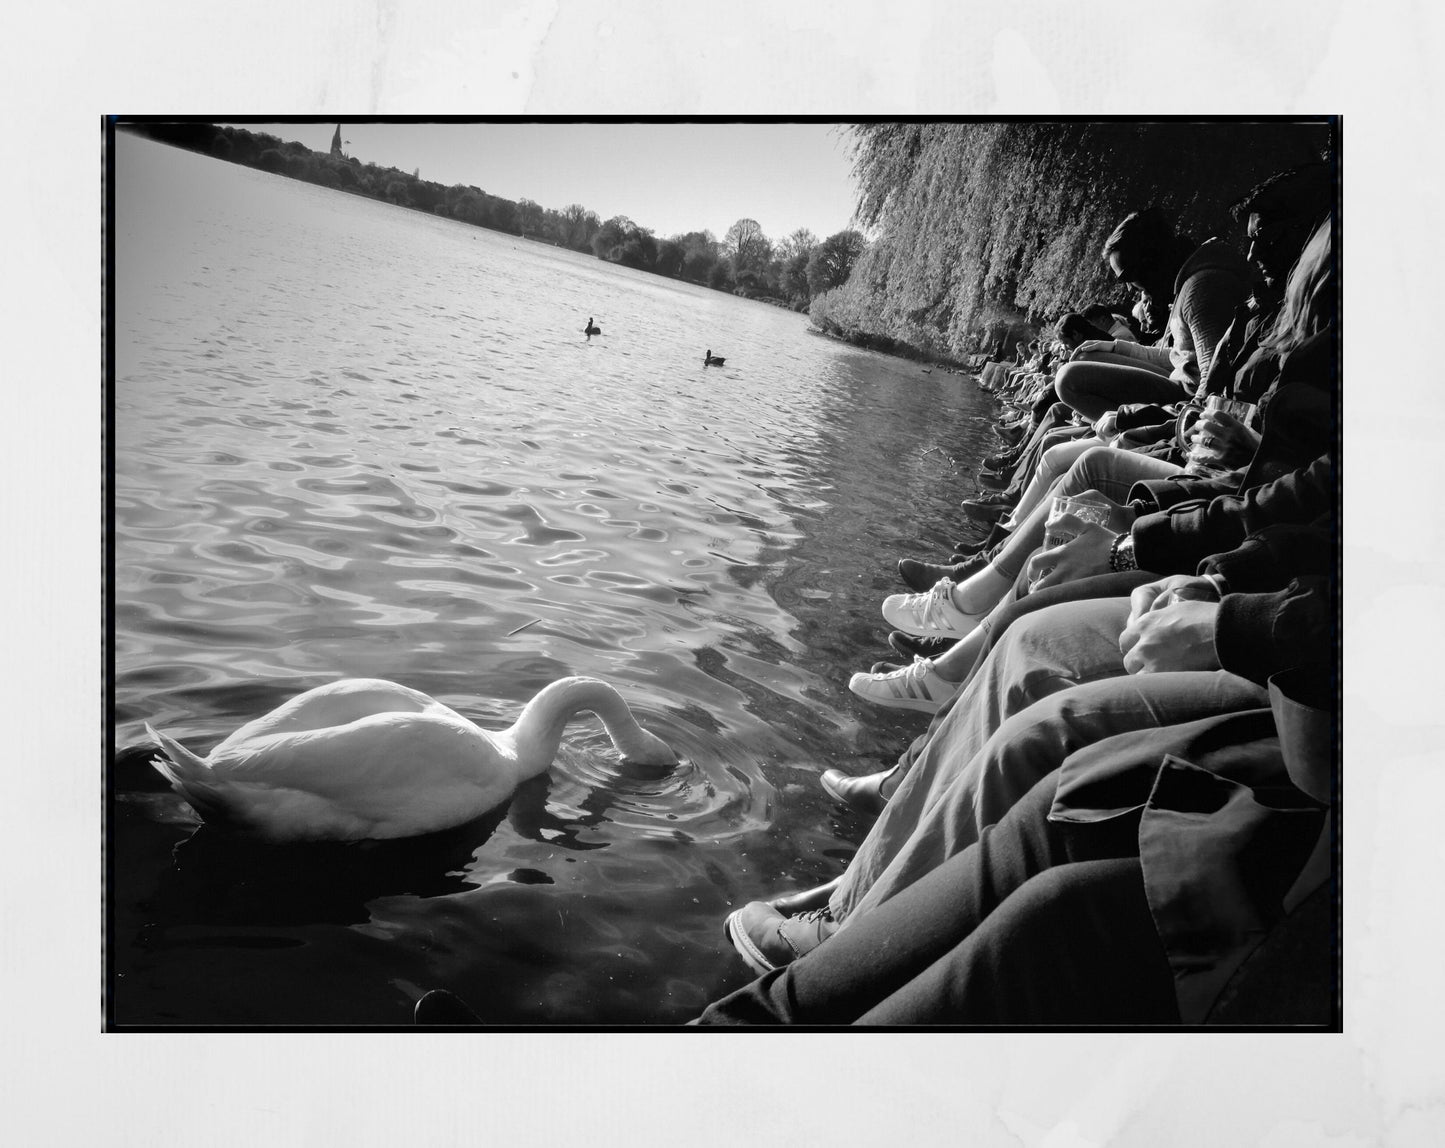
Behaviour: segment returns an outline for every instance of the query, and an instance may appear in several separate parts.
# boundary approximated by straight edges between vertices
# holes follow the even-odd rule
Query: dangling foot
[[[892,671],[854,674],[849,681],[849,689],[856,695],[880,705],[935,714],[956,691],[956,685],[943,679],[937,672],[931,659],[917,657],[912,664]]]
[[[941,579],[926,593],[907,595],[893,595],[886,598],[882,605],[882,616],[894,627],[907,633],[923,636],[965,637],[975,629],[986,613],[966,614],[954,605],[952,592],[955,584],[948,578]]]
[[[725,933],[739,954],[752,970],[761,974],[786,965],[811,951],[833,934],[839,926],[826,907],[812,910],[791,918],[785,917],[765,902],[751,902],[730,915],[725,921]]]
[[[840,875],[822,885],[773,898],[766,903],[785,916],[791,916],[807,911],[826,906],[829,902],[833,893],[841,882],[842,876]]]
[[[901,580],[915,592],[925,593],[939,581],[946,578],[956,583],[961,581],[974,571],[974,567],[966,569],[960,564],[946,565],[924,562],[912,559],[901,559],[898,563],[898,573]]]
[[[858,777],[850,776],[837,769],[826,769],[820,777],[820,785],[829,795],[858,812],[873,816],[880,814],[901,780],[901,776],[896,779],[892,776],[900,770],[896,766],[890,769]]]

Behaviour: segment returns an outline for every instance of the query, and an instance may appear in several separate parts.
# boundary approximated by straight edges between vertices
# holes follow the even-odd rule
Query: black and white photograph
[[[628,122],[118,120],[110,125],[113,755],[108,788],[108,1023],[114,1027],[668,1026],[1337,1027],[1340,1018],[1338,908],[1340,122],[1321,119]]]
[[[1445,801],[1440,699],[1439,326],[1443,18],[1411,0],[1088,6],[899,0],[675,5],[662,0],[206,5],[71,2],[22,10],[6,22],[5,357],[6,705],[4,1139],[29,1146],[434,1145],[912,1143],[1042,1148],[1428,1146],[1445,1135],[1438,810]]]

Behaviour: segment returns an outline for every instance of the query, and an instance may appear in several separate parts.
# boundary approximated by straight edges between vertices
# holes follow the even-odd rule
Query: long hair
[[[1280,352],[1289,351],[1322,330],[1338,316],[1338,305],[1334,261],[1332,255],[1332,216],[1325,216],[1304,247],[1286,282],[1283,301],[1277,319],[1268,333],[1261,341],[1261,346]]]

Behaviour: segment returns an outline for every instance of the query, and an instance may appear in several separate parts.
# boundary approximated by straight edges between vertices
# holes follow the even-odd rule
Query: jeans
[[[1013,529],[1009,538],[991,563],[995,570],[1011,578],[1017,577],[1030,556],[1043,545],[1051,497],[1081,494],[1089,490],[1095,490],[1116,502],[1124,503],[1134,482],[1169,477],[1183,472],[1180,466],[1143,454],[1096,445],[1077,457],[1040,503]]]
[[[1126,403],[1158,403],[1162,405],[1182,401],[1190,396],[1181,384],[1146,366],[1101,362],[1071,362],[1059,370],[1055,384],[1061,399],[1091,421],[1095,421],[1104,414]]]
[[[1046,773],[999,823],[983,832],[978,841],[877,909],[802,958],[711,1004],[697,1021],[704,1025],[807,1024],[913,1025],[930,1024],[1179,1024],[1172,972],[1150,916],[1138,854],[1138,813],[1081,825],[1047,821],[1057,779]]]

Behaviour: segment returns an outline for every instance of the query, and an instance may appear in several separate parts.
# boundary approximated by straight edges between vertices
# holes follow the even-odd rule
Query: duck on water
[[[584,333],[588,339],[594,335],[599,335],[602,333],[601,328],[594,324],[593,317],[589,317],[587,324],[584,329]]]
[[[555,758],[565,724],[580,710],[599,715],[616,750],[629,762],[673,767],[678,759],[668,745],[639,725],[615,688],[597,679],[569,677],[548,685],[529,702],[513,726],[491,733],[424,693],[381,679],[347,679],[308,690],[234,732],[202,759],[163,733],[146,728],[165,754],[151,763],[208,824],[271,841],[353,841],[417,836],[464,824],[505,802],[521,782],[545,772]]]
[[[713,355],[709,348],[705,353],[704,366],[722,366],[725,362],[725,357]]]

